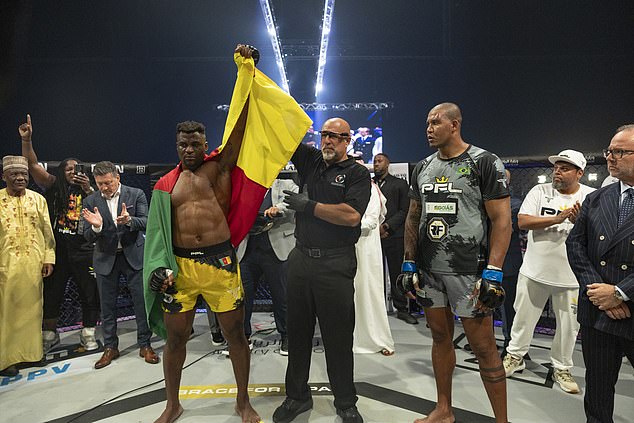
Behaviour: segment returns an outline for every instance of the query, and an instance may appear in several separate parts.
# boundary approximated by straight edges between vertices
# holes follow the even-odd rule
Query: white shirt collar
[[[634,188],[633,186],[627,184],[622,181],[620,181],[620,192],[622,196],[628,189],[633,188]]]
[[[121,192],[121,188],[122,184],[120,183],[119,182],[118,189],[114,192],[116,193],[113,193],[112,197],[109,198],[107,197],[102,193],[101,194],[104,199],[109,200],[113,199],[119,196]]]

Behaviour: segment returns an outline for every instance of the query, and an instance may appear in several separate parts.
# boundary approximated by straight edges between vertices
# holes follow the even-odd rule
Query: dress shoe
[[[101,358],[94,365],[95,369],[100,369],[109,365],[110,365],[113,360],[119,358],[120,354],[117,348],[106,347]]]
[[[276,409],[272,417],[273,423],[288,423],[292,421],[300,414],[311,409],[313,406],[313,402],[312,397],[305,401],[299,401],[288,398],[286,398],[282,404]]]
[[[343,423],[363,423],[363,419],[357,409],[355,405],[351,407],[344,410],[337,409],[337,413],[342,419]]]
[[[14,377],[18,375],[19,371],[16,366],[12,365],[0,371],[0,376],[5,377]]]
[[[149,363],[150,364],[155,364],[159,363],[159,357],[154,351],[151,346],[145,346],[140,348],[139,356],[144,357],[145,362]]]
[[[404,321],[409,324],[418,324],[418,320],[413,316],[407,312],[405,311],[398,311],[397,314],[397,318]]]

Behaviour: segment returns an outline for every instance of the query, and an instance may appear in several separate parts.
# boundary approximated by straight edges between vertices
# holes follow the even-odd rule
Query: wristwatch
[[[624,301],[624,298],[621,292],[615,286],[614,291],[614,295],[617,300]]]

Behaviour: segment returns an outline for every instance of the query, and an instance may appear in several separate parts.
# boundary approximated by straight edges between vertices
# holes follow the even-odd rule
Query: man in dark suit
[[[125,275],[134,306],[137,326],[137,341],[140,348],[140,355],[147,363],[155,364],[160,361],[150,344],[151,332],[148,325],[145,308],[142,277],[144,240],[144,232],[146,227],[148,206],[145,195],[141,189],[121,185],[118,170],[112,162],[103,161],[94,165],[93,174],[99,191],[86,198],[82,212],[84,237],[89,241],[95,243],[93,261],[101,302],[101,315],[105,349],[103,355],[95,364],[96,369],[103,368],[119,357],[117,330],[116,302],[119,289],[119,275]]]
[[[387,213],[384,221],[380,227],[381,244],[383,256],[387,261],[391,288],[391,296],[392,302],[397,311],[397,318],[411,324],[417,324],[418,320],[408,312],[408,299],[396,288],[396,284],[404,254],[404,224],[409,206],[409,199],[408,195],[409,187],[405,180],[389,174],[390,159],[385,153],[379,153],[373,159],[374,180],[387,200]]]
[[[615,387],[624,353],[630,362],[634,362],[634,321],[631,316],[634,294],[634,186],[634,125],[626,125],[617,129],[608,149],[604,151],[610,174],[619,179],[619,183],[612,184],[598,190],[588,196],[582,206],[575,225],[566,242],[569,262],[580,284],[580,291],[578,303],[578,320],[581,326],[583,355],[586,368],[586,389],[584,401],[587,422],[613,422],[614,397]]]

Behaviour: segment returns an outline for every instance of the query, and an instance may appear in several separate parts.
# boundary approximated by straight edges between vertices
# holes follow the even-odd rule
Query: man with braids
[[[156,422],[172,423],[184,412],[178,397],[187,343],[191,332],[197,298],[201,295],[217,317],[230,350],[230,357],[237,386],[236,411],[244,423],[258,423],[261,419],[250,403],[247,389],[249,376],[250,352],[243,329],[244,311],[244,295],[235,248],[244,237],[255,219],[260,204],[249,201],[256,197],[261,201],[266,191],[299,143],[311,122],[295,102],[253,66],[257,51],[251,46],[238,44],[233,57],[238,67],[238,75],[221,147],[206,155],[208,147],[204,124],[191,121],[179,123],[176,129],[176,147],[180,162],[178,166],[158,181],[153,192],[147,231],[147,239],[144,262],[144,277],[150,326],[167,341],[164,351],[164,370],[167,399],[166,408]],[[270,179],[263,180],[254,167],[265,166]],[[266,110],[260,109],[261,101],[267,101]],[[256,148],[256,156],[248,155]]]
[[[465,142],[461,135],[462,116],[457,104],[443,103],[431,108],[427,120],[427,136],[429,145],[438,151],[417,164],[412,174],[410,192],[410,205],[405,224],[405,256],[399,283],[407,290],[414,288],[425,313],[433,338],[432,359],[437,391],[437,403],[435,409],[426,417],[414,423],[449,423],[455,421],[451,406],[452,376],[456,361],[453,342],[454,314],[460,317],[469,343],[478,360],[481,376],[497,422],[507,422],[507,414],[505,372],[496,348],[492,327],[492,310],[503,302],[504,292],[501,287],[503,262],[511,235],[511,219],[508,187],[502,162],[494,154]]]
[[[79,222],[84,199],[94,191],[86,171],[74,171],[79,160],[72,158],[63,159],[54,174],[50,174],[39,164],[32,142],[33,127],[30,115],[27,115],[27,122],[18,127],[22,142],[22,155],[27,158],[30,173],[37,185],[44,189],[56,242],[56,256],[57,264],[52,275],[44,280],[44,289],[43,344],[45,353],[61,341],[56,330],[61,305],[64,299],[65,288],[69,277],[72,277],[78,289],[82,312],[83,328],[80,335],[81,345],[88,351],[97,349],[99,347],[95,337],[95,328],[100,312],[99,298],[96,280],[92,272],[93,243],[87,241],[81,233]]]

